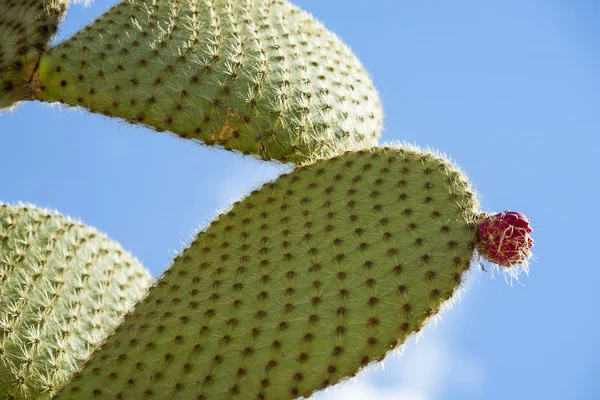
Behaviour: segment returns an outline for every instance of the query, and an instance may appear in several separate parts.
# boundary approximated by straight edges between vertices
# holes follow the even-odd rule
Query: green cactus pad
[[[26,206],[12,206],[0,203],[0,399],[49,399],[80,366],[121,320],[122,316],[142,297],[151,281],[150,275],[135,259],[106,237],[92,229],[54,213]]]
[[[370,362],[380,359],[422,327],[456,291],[470,265],[477,236],[477,201],[464,176],[442,157],[412,149],[378,148],[349,153],[300,168],[251,193],[212,223],[176,259],[157,284],[65,388],[58,394],[57,399],[288,399],[306,396],[353,375]]]
[[[304,162],[337,154],[344,149],[357,149],[372,146],[380,134],[382,114],[379,98],[368,75],[350,49],[309,15],[286,1],[276,0],[160,0],[154,1],[128,0],[120,3],[72,38],[43,55],[38,69],[39,87],[37,99],[85,107],[92,111],[177,134],[181,137],[196,140],[268,159],[297,162]]]
[[[26,99],[31,96],[29,83],[33,75],[41,54],[46,50],[48,43],[57,30],[58,24],[66,10],[67,0],[0,0],[0,109],[8,107],[20,100]]]

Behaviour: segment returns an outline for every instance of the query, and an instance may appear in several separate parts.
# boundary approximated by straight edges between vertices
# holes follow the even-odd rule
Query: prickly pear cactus
[[[151,278],[137,261],[99,233],[58,215],[29,207],[0,205],[0,398],[17,399],[55,397],[59,399],[291,399],[305,397],[354,375],[369,363],[379,360],[424,326],[456,292],[475,258],[483,257],[516,275],[526,269],[533,243],[528,219],[510,210],[499,214],[479,213],[477,199],[465,176],[441,156],[410,147],[372,147],[381,130],[381,105],[370,79],[352,52],[313,18],[284,0],[124,0],[69,40],[52,49],[46,49],[69,0],[0,0],[0,109],[26,99],[65,103],[246,154],[303,165],[261,188],[235,204],[195,238],[148,293],[120,323],[128,308],[144,295]]]
[[[35,98],[51,102],[57,101],[152,127],[160,131],[171,131],[182,137],[269,159],[304,162],[337,154],[344,149],[357,149],[372,146],[380,134],[382,116],[379,98],[368,75],[348,47],[305,12],[283,0],[159,0],[155,1],[127,0],[121,2],[81,32],[43,55],[36,76],[39,83]]]
[[[0,109],[7,107],[22,99],[30,98],[30,83],[42,53],[46,50],[48,43],[57,30],[58,24],[66,10],[67,0],[0,0]]]
[[[149,273],[131,256],[103,235],[90,228],[54,213],[26,206],[13,206],[0,203],[0,399],[47,399],[67,381],[94,349],[120,321],[125,312],[142,297],[151,281]]]
[[[154,398],[207,399],[289,399],[308,395],[357,373],[364,366],[383,357],[421,327],[459,287],[470,265],[478,237],[477,200],[465,177],[442,157],[405,148],[372,148],[303,166],[254,192],[219,217],[178,256],[164,276],[76,376],[58,395],[58,399],[115,399]]]

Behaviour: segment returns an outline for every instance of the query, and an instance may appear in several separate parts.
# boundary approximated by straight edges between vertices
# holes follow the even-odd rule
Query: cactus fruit
[[[380,134],[382,118],[380,101],[369,77],[348,47],[305,12],[283,0],[158,0],[150,3],[139,0],[127,0],[119,3],[88,27],[42,56],[36,77],[39,81],[36,97],[41,100],[85,107],[93,111],[153,127],[159,131],[171,131],[177,135],[268,159],[299,162],[331,156],[345,149],[357,149],[372,146]]]
[[[38,64],[40,55],[46,50],[48,43],[57,30],[58,24],[66,10],[67,0],[0,0],[0,109],[10,106],[20,100],[30,98],[30,81]]]
[[[501,213],[489,215],[482,219],[479,228],[480,239],[477,248],[478,252],[484,257],[490,261],[500,266],[507,267],[526,263],[530,255],[530,250],[533,245],[533,241],[531,237],[532,228],[530,227],[529,220],[522,213],[511,211],[506,211]]]
[[[444,158],[414,149],[387,147],[345,153],[337,157],[300,167],[255,191],[220,216],[181,253],[149,293],[58,395],[57,399],[118,399],[157,398],[205,399],[286,399],[307,396],[358,372],[364,366],[383,357],[437,313],[441,305],[455,293],[471,264],[478,234],[477,199],[465,177]]]
[[[120,321],[124,313],[143,296],[151,280],[150,275],[135,259],[106,237],[92,229],[55,213],[26,206],[13,206],[0,203],[0,399],[45,399],[53,395]]]

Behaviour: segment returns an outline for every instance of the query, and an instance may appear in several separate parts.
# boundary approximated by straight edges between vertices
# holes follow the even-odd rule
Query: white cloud
[[[408,340],[403,349],[390,355],[381,363],[360,374],[353,379],[313,396],[310,400],[442,400],[444,392],[451,388],[455,392],[476,397],[483,390],[486,379],[485,365],[477,358],[452,347],[452,325],[460,316],[460,312],[464,307],[464,300],[460,303],[456,304],[452,313],[445,315],[453,317],[444,319],[437,328],[432,324],[425,329],[422,337],[413,337]]]
[[[373,399],[380,400],[431,400],[423,395],[424,394],[410,389],[390,390],[389,388],[383,389],[376,386],[363,380],[358,380],[351,384],[350,383],[336,387],[314,397],[314,399],[333,399],[356,400],[369,400]]]
[[[410,340],[402,357],[394,356],[388,357],[384,362],[385,367],[381,366],[360,374],[356,378],[313,396],[313,400],[435,400],[441,398],[447,387],[457,388],[465,394],[476,394],[482,390],[485,379],[485,371],[481,362],[451,349],[447,343],[432,335],[431,339]]]

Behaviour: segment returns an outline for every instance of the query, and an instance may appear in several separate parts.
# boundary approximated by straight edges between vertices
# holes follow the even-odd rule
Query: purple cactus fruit
[[[501,213],[487,215],[481,222],[479,226],[480,241],[478,247],[479,254],[491,262],[506,267],[525,263],[531,254],[529,249],[533,246],[533,240],[530,234],[532,230],[529,219],[522,213],[511,211],[505,211]]]

